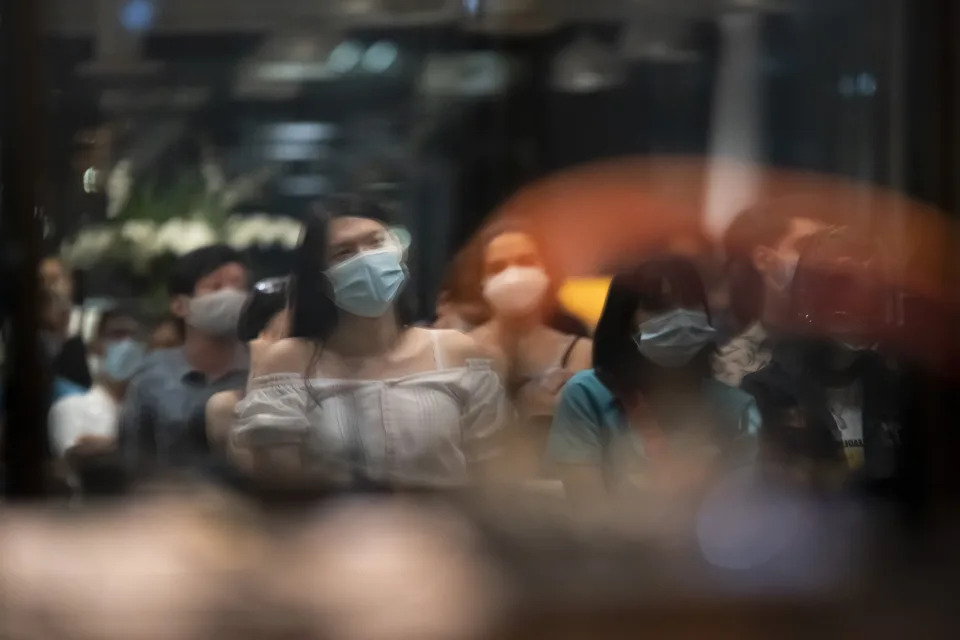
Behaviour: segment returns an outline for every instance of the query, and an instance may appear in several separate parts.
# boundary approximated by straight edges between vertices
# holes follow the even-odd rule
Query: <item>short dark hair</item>
[[[102,312],[98,320],[95,335],[98,337],[102,337],[106,331],[108,323],[120,318],[129,318],[138,321],[140,320],[139,314],[129,306],[122,305],[112,307],[107,309]]]
[[[690,260],[676,256],[666,255],[649,259],[631,269],[620,272],[612,280],[598,325],[594,335],[593,364],[597,377],[621,400],[631,399],[646,387],[651,376],[656,374],[660,368],[642,356],[634,343],[634,317],[638,307],[653,312],[666,311],[681,307],[701,307],[710,316],[705,288],[696,266]],[[709,358],[714,349],[706,349],[687,366],[700,368],[704,377],[710,375]]]
[[[288,279],[272,279],[255,284],[248,298],[240,317],[238,324],[238,338],[244,342],[249,342],[257,338],[275,316],[287,306],[288,300]]]
[[[215,244],[198,249],[186,254],[179,259],[173,269],[168,282],[168,291],[170,295],[193,295],[199,281],[225,265],[233,263],[238,263],[245,266],[245,261],[241,253],[224,244]]]

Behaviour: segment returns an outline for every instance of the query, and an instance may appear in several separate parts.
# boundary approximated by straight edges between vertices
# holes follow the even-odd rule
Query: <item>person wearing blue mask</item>
[[[469,483],[495,456],[507,404],[500,376],[492,365],[492,355],[471,338],[453,330],[434,330],[411,326],[404,310],[403,294],[409,286],[405,242],[383,222],[387,213],[375,203],[359,199],[333,203],[309,215],[296,257],[290,284],[290,336],[269,346],[253,365],[255,375],[236,410],[237,420],[229,436],[228,450],[235,462],[257,480],[348,489],[405,489],[459,487]]]
[[[574,375],[564,387],[551,428],[547,449],[548,460],[555,464],[570,499],[586,505],[605,495],[687,493],[703,490],[718,473],[753,464],[760,416],[750,395],[713,379],[710,363],[715,350],[716,331],[711,325],[706,293],[695,265],[683,258],[666,256],[649,259],[635,268],[619,273],[612,281],[594,339],[593,368]]]
[[[75,458],[116,449],[119,413],[129,382],[143,364],[146,349],[140,340],[140,324],[131,312],[119,308],[106,311],[100,318],[95,338],[90,347],[100,363],[92,388],[82,394],[64,397],[52,405],[49,417],[50,440],[53,452],[58,459]]]

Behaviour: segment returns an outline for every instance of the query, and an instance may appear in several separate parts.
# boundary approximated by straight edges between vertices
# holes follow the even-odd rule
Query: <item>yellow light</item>
[[[593,329],[598,322],[605,302],[611,279],[607,277],[594,277],[590,278],[570,278],[561,286],[558,296],[565,309]]]

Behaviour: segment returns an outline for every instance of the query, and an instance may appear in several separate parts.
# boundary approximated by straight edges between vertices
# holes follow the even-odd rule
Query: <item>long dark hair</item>
[[[329,266],[327,259],[327,250],[330,222],[336,217],[351,217],[372,219],[388,226],[392,217],[389,211],[376,203],[362,198],[343,196],[313,206],[307,216],[299,245],[295,251],[294,262],[289,285],[290,325],[290,337],[306,339],[321,345],[326,342],[338,325],[340,313],[334,301],[332,286],[325,274]],[[411,317],[409,301],[409,294],[412,289],[409,280],[397,303],[398,318],[402,325],[409,324]]]
[[[593,366],[600,381],[611,390],[620,401],[628,402],[648,389],[653,378],[664,373],[664,369],[648,360],[640,354],[633,339],[636,328],[634,318],[638,308],[653,312],[663,312],[678,308],[702,308],[711,317],[704,285],[695,265],[685,258],[667,255],[649,259],[630,269],[621,272],[613,278],[594,337]],[[710,357],[714,350],[712,345],[706,348],[681,371],[706,378],[710,375]]]

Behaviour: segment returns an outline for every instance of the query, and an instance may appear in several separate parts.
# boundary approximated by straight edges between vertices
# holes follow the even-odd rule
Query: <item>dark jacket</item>
[[[839,427],[829,408],[828,389],[832,386],[843,386],[857,382],[861,383],[864,465],[852,479],[857,486],[869,489],[886,490],[894,483],[900,474],[902,463],[900,430],[904,422],[898,372],[873,351],[864,353],[848,373],[842,383],[817,366],[817,350],[823,348],[822,344],[805,341],[784,343],[775,349],[772,362],[763,369],[744,378],[742,388],[754,396],[763,419],[762,441],[789,458],[803,458],[819,462],[843,461],[843,447]]]

